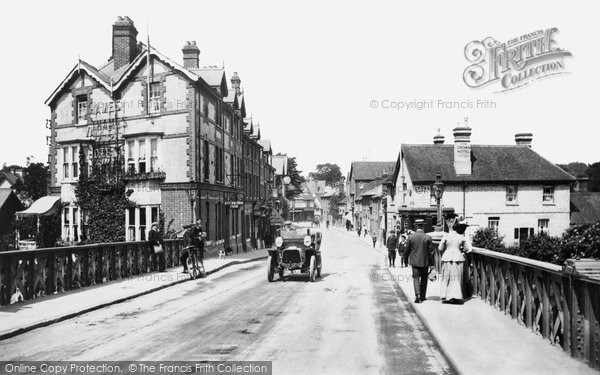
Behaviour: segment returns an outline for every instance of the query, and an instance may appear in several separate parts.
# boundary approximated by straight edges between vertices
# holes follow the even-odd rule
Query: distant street
[[[324,235],[322,246],[323,256],[323,278],[311,284],[305,275],[289,275],[272,283],[267,283],[265,262],[261,261],[229,268],[200,281],[183,283],[124,303],[118,304],[0,342],[0,360],[273,360],[273,374],[385,374],[400,373],[423,374],[448,374],[453,372],[397,285],[380,277],[378,270],[384,257],[356,238],[356,234],[323,229]]]

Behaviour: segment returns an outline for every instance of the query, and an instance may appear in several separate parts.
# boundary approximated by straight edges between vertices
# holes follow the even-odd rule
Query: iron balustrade
[[[568,260],[566,265],[562,266],[512,255],[474,247],[468,255],[464,269],[465,275],[467,297],[477,296],[483,301],[508,315],[517,322],[554,345],[559,346],[573,357],[586,362],[595,369],[600,369],[600,279],[576,271],[583,268],[592,269],[591,274],[596,273],[600,267],[600,261],[580,261]],[[441,255],[437,248],[441,236],[434,236],[434,263],[437,271],[441,273]]]
[[[150,247],[147,242],[120,242],[116,243],[93,244],[77,246],[0,252],[0,305],[10,304],[13,299],[18,295],[17,290],[21,293],[24,300],[30,300],[44,296],[127,278],[155,271],[151,266],[151,258]],[[180,265],[180,254],[183,248],[183,239],[178,239],[164,240],[164,252],[167,268]]]

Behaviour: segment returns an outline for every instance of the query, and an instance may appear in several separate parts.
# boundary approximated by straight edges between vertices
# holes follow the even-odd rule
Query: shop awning
[[[30,207],[23,211],[16,212],[16,215],[21,216],[43,216],[51,214],[56,207],[58,206],[58,202],[60,202],[60,196],[46,196],[40,198],[33,203]]]

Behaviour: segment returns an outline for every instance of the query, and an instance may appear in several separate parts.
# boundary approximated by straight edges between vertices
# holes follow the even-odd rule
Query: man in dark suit
[[[429,267],[433,266],[432,239],[429,235],[425,234],[422,229],[417,229],[417,231],[409,235],[406,241],[406,247],[404,253],[404,258],[412,267],[413,281],[416,299],[415,298],[415,303],[420,303],[426,299],[426,295],[428,276]]]
[[[389,237],[388,237],[386,242],[386,246],[388,250],[388,262],[389,262],[388,266],[391,267],[395,267],[396,251],[398,247],[398,237],[396,236],[394,231],[392,230]]]

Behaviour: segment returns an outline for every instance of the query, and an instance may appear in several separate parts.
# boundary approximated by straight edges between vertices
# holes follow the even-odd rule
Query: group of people
[[[195,223],[184,226],[185,231],[183,235],[184,244],[184,248],[180,256],[180,260],[183,266],[183,273],[188,273],[187,264],[187,259],[190,254],[190,250],[197,250],[197,258],[200,262],[203,258],[204,252],[204,238],[207,234],[203,231],[202,224],[202,220],[198,219]],[[165,272],[166,266],[164,251],[164,240],[159,230],[159,224],[155,222],[151,224],[151,228],[148,234],[148,242],[151,259],[151,269],[158,269],[159,272]]]
[[[434,246],[432,238],[421,229],[417,229],[415,233],[409,230],[406,236],[403,232],[398,237],[393,230],[385,243],[388,250],[388,261],[390,267],[395,267],[396,251],[400,252],[402,266],[410,265],[412,269],[412,275],[415,294],[415,304],[426,300],[428,279],[436,280],[437,276],[434,266]],[[467,295],[464,276],[466,256],[471,250],[469,241],[463,236],[468,225],[456,219],[451,222],[449,233],[445,233],[440,242],[438,248],[441,258],[441,274],[439,275],[441,283],[440,298],[443,303],[462,303]]]

